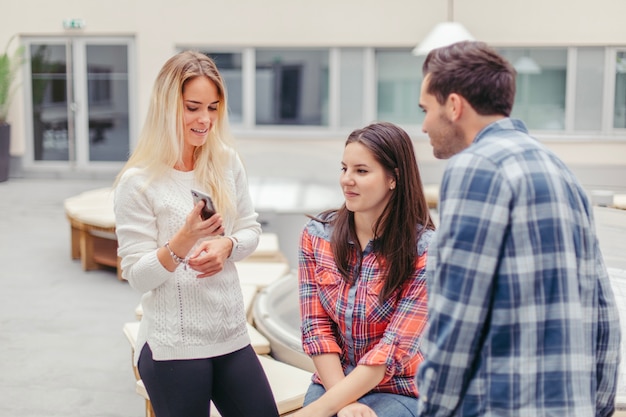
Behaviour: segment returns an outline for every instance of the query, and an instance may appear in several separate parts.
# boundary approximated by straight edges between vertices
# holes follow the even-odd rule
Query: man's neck
[[[472,143],[479,132],[489,125],[503,119],[507,117],[500,115],[475,115],[468,123],[464,130],[466,139],[468,141],[468,145]]]

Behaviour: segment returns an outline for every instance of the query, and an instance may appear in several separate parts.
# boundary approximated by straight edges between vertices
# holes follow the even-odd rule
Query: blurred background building
[[[178,51],[189,48],[200,50],[215,58],[228,83],[230,121],[240,150],[254,182],[270,178],[336,185],[343,142],[350,131],[379,119],[401,124],[413,137],[425,183],[438,183],[445,163],[434,159],[427,137],[420,130],[422,115],[418,107],[422,58],[411,53],[438,23],[455,21],[463,25],[476,39],[487,42],[504,54],[518,69],[518,93],[513,115],[525,120],[534,135],[560,155],[588,187],[626,191],[626,0],[387,0],[320,0],[311,3],[298,0],[177,1],[148,0],[24,0],[17,2],[2,0],[0,8],[0,48],[15,34],[18,38],[9,48],[23,47],[27,60],[19,74],[19,82],[9,116],[11,126],[10,175],[18,178],[39,176],[113,178],[134,145],[146,111],[154,78],[165,60]]]

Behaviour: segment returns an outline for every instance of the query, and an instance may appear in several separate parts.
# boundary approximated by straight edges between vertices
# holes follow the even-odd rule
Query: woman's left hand
[[[354,402],[345,406],[336,413],[337,417],[377,417],[376,413],[371,408],[364,404],[358,402]],[[325,413],[317,409],[315,402],[313,402],[293,414],[293,417],[312,417],[331,416],[332,414]]]
[[[231,253],[233,244],[231,240],[227,238],[216,238],[201,242],[193,251],[188,258],[188,266],[199,273],[196,278],[204,278],[209,277],[223,270],[225,261]]]

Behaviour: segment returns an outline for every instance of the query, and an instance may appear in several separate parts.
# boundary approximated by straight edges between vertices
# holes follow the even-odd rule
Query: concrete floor
[[[113,270],[83,272],[79,260],[70,260],[70,227],[63,210],[63,200],[84,191],[111,185],[113,179],[32,179],[12,178],[0,184],[0,330],[0,416],[21,417],[59,416],[102,417],[140,417],[144,415],[144,401],[134,392],[135,382],[132,371],[130,347],[122,331],[123,323],[135,320],[134,310],[141,296],[126,283],[118,281]],[[599,238],[609,267],[626,269],[623,237],[626,232],[626,213],[600,208],[596,210]],[[291,229],[299,230],[303,220],[300,213],[287,223],[282,215],[275,218],[265,212],[266,228],[282,234],[281,246],[295,244],[296,234],[279,229],[289,223]],[[621,411],[615,415],[626,416],[626,412]],[[626,389],[622,380],[621,393]]]
[[[132,372],[130,347],[122,331],[123,323],[135,320],[134,310],[140,301],[140,294],[116,278],[113,270],[83,271],[80,262],[70,257],[70,227],[63,208],[63,200],[87,190],[110,186],[113,181],[113,175],[94,178],[12,178],[0,184],[0,325],[0,416],[14,417],[67,416],[94,417],[139,417],[144,415],[144,401],[135,391],[135,380]],[[282,233],[281,248],[288,254],[290,264],[295,267],[298,236],[307,218],[301,213],[295,213],[287,207],[285,213],[277,215],[270,187],[252,181],[265,231]],[[305,190],[316,191],[317,202],[306,204],[315,215],[326,204],[337,199],[335,193],[308,187],[297,187],[299,194]],[[304,195],[296,199],[305,201]]]
[[[122,331],[123,323],[135,320],[134,311],[141,296],[126,283],[118,281],[114,272],[108,270],[84,272],[79,261],[71,261],[69,226],[64,214],[63,199],[83,191],[110,185],[112,181],[76,180],[12,179],[0,184],[0,329],[0,416],[14,417],[69,416],[92,417],[140,417],[144,415],[144,401],[134,391],[135,382],[131,367],[130,347]]]

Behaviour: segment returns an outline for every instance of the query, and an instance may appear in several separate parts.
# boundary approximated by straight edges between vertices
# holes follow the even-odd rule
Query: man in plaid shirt
[[[425,60],[420,105],[426,114],[422,129],[429,135],[435,157],[449,160],[443,176],[440,193],[440,227],[428,253],[429,320],[423,343],[425,358],[418,371],[419,415],[424,416],[607,416],[613,414],[618,373],[620,333],[617,308],[595,232],[591,206],[585,191],[564,163],[530,135],[522,121],[509,118],[515,95],[515,69],[492,49],[480,42],[462,42],[432,51]]]

